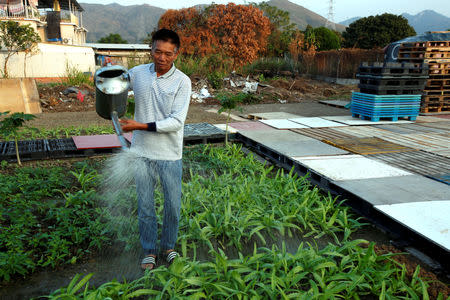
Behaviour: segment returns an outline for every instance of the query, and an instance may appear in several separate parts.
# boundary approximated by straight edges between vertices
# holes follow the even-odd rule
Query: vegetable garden
[[[68,286],[48,292],[48,299],[179,299],[183,298],[204,299],[377,299],[446,299],[449,290],[443,283],[434,281],[418,266],[411,271],[397,259],[402,254],[382,253],[374,242],[354,238],[368,226],[338,199],[325,194],[308,183],[307,179],[261,163],[250,154],[246,156],[237,145],[225,147],[199,146],[186,148],[184,155],[183,194],[178,247],[183,256],[169,267],[163,265],[130,282],[118,279],[95,286],[91,282],[93,273],[75,275]],[[63,164],[37,164],[20,168],[2,163],[0,178],[1,216],[0,251],[0,279],[4,284],[40,271],[64,267],[100,255],[100,250],[114,247],[129,251],[139,249],[135,194],[133,185],[122,191],[115,197],[107,197],[102,187],[104,159],[98,158]],[[139,266],[139,256],[128,264]],[[157,192],[156,199],[161,202],[163,196]]]

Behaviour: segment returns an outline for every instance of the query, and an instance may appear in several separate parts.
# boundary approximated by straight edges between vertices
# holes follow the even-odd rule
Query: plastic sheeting
[[[385,52],[385,62],[393,62],[397,61],[399,49],[402,43],[410,42],[431,41],[450,41],[450,32],[440,32],[432,33],[431,32],[423,34],[406,38],[392,43],[386,47]]]

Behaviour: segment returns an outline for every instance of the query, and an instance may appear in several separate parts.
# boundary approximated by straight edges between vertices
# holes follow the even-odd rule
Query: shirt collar
[[[174,64],[172,64],[172,66],[170,70],[164,74],[159,76],[158,78],[167,78],[169,77],[175,72],[176,68]],[[152,63],[150,67],[150,72],[151,70],[152,74],[153,72],[156,78],[156,72],[154,63]]]

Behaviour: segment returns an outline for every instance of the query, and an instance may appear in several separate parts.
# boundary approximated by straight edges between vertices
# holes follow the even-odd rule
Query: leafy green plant
[[[23,112],[17,113],[13,113],[8,116],[9,112],[0,112],[0,117],[4,116],[0,123],[0,135],[4,137],[12,135],[14,138],[16,154],[18,164],[21,165],[19,153],[18,142],[18,133],[19,129],[23,126],[25,122],[36,118],[36,116],[29,114],[21,113]]]
[[[215,70],[207,75],[207,78],[209,82],[214,89],[218,89],[222,88],[223,84],[223,75]]]
[[[66,171],[59,167],[26,167],[14,169],[12,174],[0,174],[0,222],[2,229],[0,233],[0,280],[10,280],[12,276],[24,275],[37,269],[48,266],[53,267],[67,263],[74,263],[80,258],[94,250],[99,249],[109,242],[109,237],[106,224],[97,204],[97,194],[92,188],[97,182],[91,177],[95,174],[86,166],[77,172],[78,167],[73,171],[81,184],[88,191],[80,190],[70,190],[66,187],[74,187],[74,178],[68,177]]]

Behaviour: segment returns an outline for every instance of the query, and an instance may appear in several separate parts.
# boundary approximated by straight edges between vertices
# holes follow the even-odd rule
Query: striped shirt
[[[154,160],[176,160],[181,159],[183,142],[184,125],[190,101],[191,91],[191,79],[174,66],[166,73],[157,77],[156,71],[153,63],[136,66],[129,71],[131,87],[134,93],[135,101],[135,121],[142,123],[147,123],[156,122],[156,132],[136,130],[133,133],[132,143],[131,148],[144,157]]]

